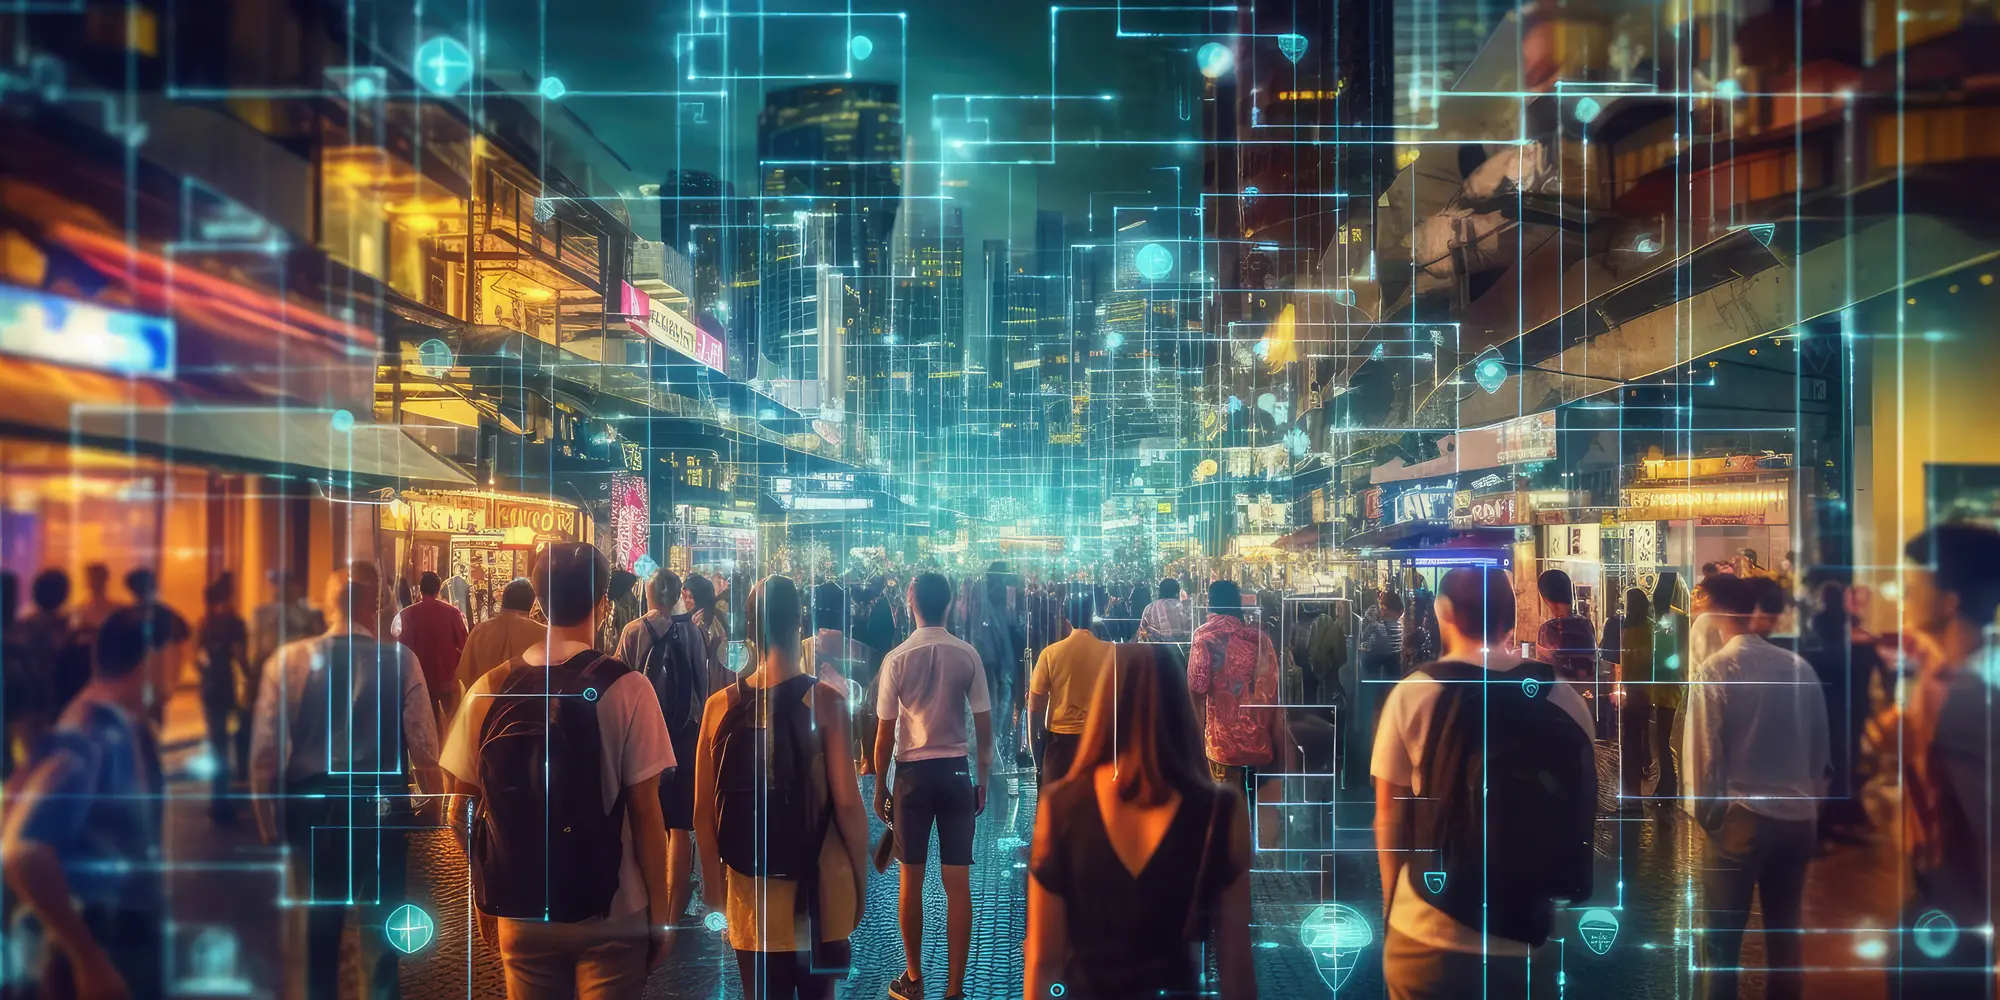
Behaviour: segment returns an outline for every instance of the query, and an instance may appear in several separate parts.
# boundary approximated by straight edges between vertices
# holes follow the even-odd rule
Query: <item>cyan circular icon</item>
[[[1521,683],[1523,692],[1527,698],[1532,699],[1537,696],[1543,683],[1537,678],[1531,676],[1523,678]]]
[[[333,430],[339,433],[346,433],[351,432],[355,424],[355,416],[347,409],[338,409],[331,415],[330,422]]]
[[[1141,277],[1148,281],[1158,281],[1167,277],[1173,270],[1174,262],[1173,253],[1159,243],[1147,243],[1136,253],[1133,264]]]
[[[1942,911],[1930,910],[1919,917],[1912,926],[1912,937],[1918,950],[1932,960],[1942,960],[1955,949],[1959,931],[1954,921]]]
[[[417,51],[413,67],[415,75],[422,86],[433,93],[442,96],[454,96],[471,81],[473,74],[472,56],[463,43],[450,36],[437,36],[424,43]]]
[[[593,687],[588,687],[581,694],[587,702],[595,702],[599,696],[597,689]]]
[[[703,924],[707,930],[719,933],[726,929],[727,919],[724,913],[719,910],[712,910],[703,916]]]
[[[872,39],[865,35],[856,35],[849,41],[849,52],[852,59],[858,62],[867,60],[872,54],[875,47]]]
[[[405,954],[412,954],[426,947],[435,937],[435,924],[430,915],[415,905],[406,903],[391,913],[384,926],[385,936],[392,947]]]
[[[1217,42],[1209,42],[1199,47],[1196,53],[1197,66],[1202,75],[1210,79],[1216,79],[1228,74],[1234,67],[1234,54],[1231,48]]]

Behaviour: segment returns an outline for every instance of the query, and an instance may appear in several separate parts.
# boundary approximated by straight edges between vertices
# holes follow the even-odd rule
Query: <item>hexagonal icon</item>
[[[1301,941],[1311,954],[1317,970],[1324,983],[1335,992],[1348,980],[1356,966],[1361,952],[1374,942],[1373,932],[1366,918],[1358,911],[1344,903],[1332,902],[1319,905],[1309,913],[1300,926]]]
[[[418,906],[406,903],[392,912],[384,925],[384,932],[389,944],[398,951],[407,954],[412,954],[426,947],[435,937],[435,924],[430,915]]]
[[[1607,953],[1615,941],[1620,926],[1616,915],[1608,909],[1594,908],[1585,911],[1579,918],[1578,931],[1585,944],[1593,953],[1601,956]]]

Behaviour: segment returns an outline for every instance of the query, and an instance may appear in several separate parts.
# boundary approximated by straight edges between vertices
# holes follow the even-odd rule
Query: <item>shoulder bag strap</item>
[[[1206,877],[1213,852],[1216,829],[1229,795],[1218,789],[1210,798],[1210,806],[1200,858],[1192,885],[1192,894],[1182,931],[1182,941],[1193,942],[1202,934],[1201,917],[1205,908],[1203,904]]]

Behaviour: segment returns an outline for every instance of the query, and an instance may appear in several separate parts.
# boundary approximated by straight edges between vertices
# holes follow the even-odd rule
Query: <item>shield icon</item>
[[[1528,677],[1523,679],[1522,684],[1522,688],[1525,696],[1531,699],[1537,696],[1542,683],[1536,677]]]
[[[1308,39],[1303,35],[1292,32],[1278,35],[1277,40],[1281,53],[1292,63],[1296,64],[1308,49]]]
[[[1615,941],[1619,927],[1617,916],[1607,909],[1594,908],[1584,912],[1579,918],[1578,927],[1579,933],[1587,947],[1597,955],[1604,955]]]
[[[1423,873],[1423,881],[1426,888],[1432,894],[1441,894],[1444,890],[1447,872],[1442,871],[1428,871]]]

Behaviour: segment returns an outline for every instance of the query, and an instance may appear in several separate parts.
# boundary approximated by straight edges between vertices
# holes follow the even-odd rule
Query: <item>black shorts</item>
[[[699,737],[700,721],[695,721],[684,726],[681,731],[670,731],[669,736],[676,763],[673,771],[662,775],[659,788],[664,824],[668,830],[693,830],[693,814],[695,775],[694,759]]]
[[[893,826],[899,860],[908,865],[925,865],[933,823],[938,831],[940,862],[945,865],[971,866],[975,815],[975,797],[965,756],[897,763],[892,791]]]
[[[1038,779],[1039,786],[1046,786],[1067,776],[1080,749],[1082,734],[1068,734],[1049,731],[1045,736]]]

